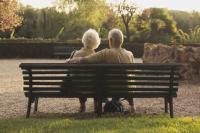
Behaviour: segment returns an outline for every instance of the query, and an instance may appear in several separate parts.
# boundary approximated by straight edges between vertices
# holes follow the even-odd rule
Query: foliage
[[[15,30],[13,30],[10,35],[10,39],[14,38]]]
[[[16,29],[16,34],[14,35],[18,37],[35,38],[39,38],[37,37],[46,38],[55,38],[57,34],[67,21],[67,15],[64,13],[60,13],[54,8],[53,7],[51,8],[35,9],[30,6],[26,6],[28,7],[22,7],[21,9],[23,13],[22,15],[24,19],[23,24],[22,26]]]
[[[16,43],[27,44],[27,45],[32,43],[37,44],[41,44],[39,43],[46,44],[57,44],[61,43],[68,44],[81,44],[81,40],[76,39],[78,40],[73,39],[73,40],[70,39],[61,41],[56,39],[56,38],[51,39],[37,38],[27,38],[19,37],[21,38],[17,37],[19,38],[0,38],[0,43],[3,44],[1,43],[7,44],[9,43],[14,44]]]
[[[118,28],[122,30],[125,35],[126,39],[132,42],[148,42],[159,43],[157,42],[165,43],[177,41],[181,42],[198,42],[198,40],[193,37],[193,41],[192,41],[191,37],[183,37],[186,36],[190,36],[191,32],[190,28],[194,30],[197,25],[200,25],[200,13],[195,11],[191,12],[187,12],[170,10],[159,8],[154,8],[146,9],[141,13],[135,13],[137,8],[135,4],[127,4],[127,0],[123,0],[123,2],[118,5],[110,5],[104,0],[55,0],[54,7],[40,9],[36,9],[29,6],[17,8],[13,8],[15,15],[23,19],[22,25],[19,27],[14,26],[9,30],[0,31],[0,37],[3,38],[19,38],[23,37],[28,38],[34,38],[55,39],[58,41],[64,41],[70,39],[81,39],[82,35],[87,29],[92,28],[96,29],[99,33],[101,38],[107,38],[108,31],[114,28]],[[1,13],[4,8],[0,8]],[[0,6],[2,6],[2,2],[0,2]],[[197,34],[195,38],[198,38]]]
[[[9,31],[14,29],[18,26],[21,25],[22,19],[17,13],[18,13],[19,9],[18,1],[16,0],[1,0],[0,3],[0,31]]]
[[[56,6],[60,7],[59,5],[63,6],[63,2],[65,4],[76,5],[76,7],[67,14],[68,21],[65,24],[65,32],[62,34],[61,39],[70,38],[75,38],[73,39],[80,38],[85,31],[90,28],[95,28],[93,29],[99,30],[104,20],[105,21],[107,18],[107,13],[109,8],[106,4],[105,0],[98,0],[100,1],[94,0],[60,0],[60,4],[59,2],[57,3],[58,5]],[[67,7],[67,6],[68,5],[64,6]],[[65,10],[64,10],[65,12],[67,11]]]
[[[200,26],[196,26],[194,29],[190,29],[190,32],[188,33],[183,32],[180,28],[178,31],[177,41],[183,43],[200,43]]]
[[[58,40],[60,35],[62,34],[65,28],[63,27],[62,27],[56,36],[56,38],[54,39]]]
[[[118,12],[120,15],[122,19],[122,21],[125,27],[126,31],[127,40],[129,43],[130,39],[130,31],[129,24],[133,16],[136,12],[137,8],[135,4],[134,3],[130,3],[129,1],[129,4],[126,0],[122,0],[124,1],[118,5]]]
[[[61,3],[65,1],[65,4],[72,4],[72,2],[76,2],[77,8],[72,9],[68,12],[62,11],[62,12],[57,10],[57,6],[55,7],[39,9],[32,8],[31,6],[27,6],[25,7],[21,6],[21,10],[20,14],[24,19],[22,26],[17,28],[15,32],[15,37],[36,38],[45,38],[43,39],[52,38],[56,38],[62,40],[71,39],[75,39],[80,38],[85,31],[89,28],[93,28],[99,31],[100,31],[101,27],[108,18],[109,11],[108,13],[109,8],[105,1],[106,0],[95,1],[97,0],[77,1],[73,1],[73,0],[70,2],[66,0],[59,0]],[[11,33],[9,32],[0,32],[0,37],[5,37],[9,38]],[[62,28],[62,34],[57,35],[61,30]],[[68,7],[68,5],[65,6]]]
[[[190,29],[194,29],[197,25],[200,25],[200,13],[195,11],[191,12],[181,11],[171,10],[169,11],[170,15],[172,15],[177,24],[177,28],[180,29],[184,32],[189,33],[190,31]]]
[[[177,33],[177,30],[176,23],[170,15],[167,9],[161,8],[152,8],[148,9],[145,9],[141,15],[137,18],[137,29],[140,35],[144,37],[139,38],[139,40],[140,42],[142,38],[144,42],[145,41],[156,43],[163,42],[165,43],[170,42],[173,40]]]
[[[113,10],[115,9],[111,8],[108,10],[108,12],[106,20],[103,21],[101,27],[100,26],[99,31],[100,37],[105,38],[107,38],[108,33],[112,28],[116,28],[117,27],[121,29],[124,29],[122,28],[123,26],[121,23],[121,19],[119,15],[118,17],[118,14]]]
[[[46,133],[44,132],[53,133],[64,133],[68,132],[79,133],[77,132],[86,133],[117,133],[121,132],[128,133],[165,133],[198,133],[200,130],[200,117],[193,117],[195,118],[188,117],[176,118],[172,119],[165,116],[144,116],[138,117],[117,116],[113,117],[106,117],[95,119],[97,118],[82,118],[80,117],[76,119],[72,118],[34,118],[26,119],[22,118],[0,119],[0,126],[1,132],[6,133],[14,132],[27,133]]]

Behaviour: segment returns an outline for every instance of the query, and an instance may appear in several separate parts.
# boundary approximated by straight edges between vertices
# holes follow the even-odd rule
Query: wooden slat
[[[117,97],[126,98],[130,97],[135,98],[161,98],[166,97],[170,94],[169,93],[165,93],[161,92],[160,94],[160,92],[148,93],[141,92],[139,93],[108,93],[103,95],[106,97]],[[177,94],[175,93],[172,94],[173,97],[177,97]]]
[[[170,71],[166,72],[168,71],[113,71],[105,73],[108,74],[123,74],[121,75],[125,74],[123,75],[127,74],[126,75],[130,74],[141,75],[170,75],[171,72]],[[180,73],[175,73],[173,74],[177,75]]]
[[[32,80],[63,80],[67,79],[67,76],[38,76],[36,77],[32,77]],[[28,76],[24,76],[23,78],[24,80],[28,80],[31,78]]]
[[[120,91],[118,90],[125,91],[169,91],[169,88],[146,88],[142,87],[144,88],[140,87],[142,88],[137,88],[123,87],[107,87],[103,88],[104,90],[109,91]],[[179,89],[174,87],[172,90],[172,91],[176,91]]]
[[[87,76],[89,75],[85,76],[79,76],[75,75],[71,76],[60,76],[54,75],[56,76],[49,75],[51,76],[34,76],[33,75],[32,80],[66,80],[70,78],[72,80],[84,80],[82,81],[89,80],[93,80],[97,77],[93,76]],[[31,78],[28,76],[24,76],[23,78],[24,80],[28,80]]]
[[[83,87],[85,86],[79,87],[74,87],[76,86],[72,87],[34,87],[33,86],[32,91],[48,91],[46,92],[51,91],[56,91],[65,90],[74,91],[75,90],[86,91],[91,90],[89,91],[95,90],[93,91],[97,90],[93,87],[87,87],[89,86]],[[28,91],[31,89],[28,87],[24,87],[24,91]]]
[[[171,72],[165,72],[165,71],[163,72],[159,71],[161,72],[153,71],[113,71],[106,74],[128,74],[126,75],[130,74],[145,75],[170,75]],[[97,72],[95,71],[52,71],[48,70],[50,71],[33,71],[30,73],[35,74],[94,74]],[[29,74],[29,72],[27,71],[23,71],[23,74]],[[176,72],[173,74],[178,76],[179,74],[180,73]]]
[[[61,85],[63,83],[61,82],[33,82],[31,83],[27,81],[24,81],[24,85]]]
[[[132,82],[116,81],[102,81],[100,82],[104,85],[102,86],[111,85],[147,85],[152,86],[150,85],[155,86],[153,85],[162,86],[168,86],[170,85],[169,81],[168,83],[166,82],[152,82],[144,81]],[[31,83],[27,81],[26,82],[25,80],[24,85],[63,85],[63,82],[62,81],[56,82],[50,82],[44,81],[46,82],[40,82],[34,81]],[[69,82],[65,82],[66,86],[67,84],[70,85],[77,86],[81,86],[85,85],[88,86],[98,84],[95,82],[89,81],[85,82],[77,81],[70,81],[72,82],[67,83]],[[178,83],[175,83],[175,82],[171,85],[176,86],[178,86]]]
[[[74,87],[76,86],[68,88],[66,87],[67,88],[63,87],[34,87],[33,86],[32,91],[58,91],[64,90],[75,91],[95,91],[97,90],[93,87]],[[169,88],[137,88],[121,87],[104,87],[106,88],[102,88],[102,92],[103,91],[105,90],[109,92],[110,91],[121,91],[119,90],[124,91],[169,91]],[[24,91],[29,91],[29,87],[24,87]],[[173,88],[172,91],[176,91],[179,89],[177,88]]]
[[[53,92],[41,92],[37,91],[39,92],[35,92],[31,94],[34,98],[35,95],[35,97],[39,97],[52,98],[50,97],[55,98],[63,98],[61,97],[65,98],[63,97],[70,98],[75,98],[83,96],[85,96],[89,98],[92,98],[96,96],[96,94],[91,92],[85,93],[87,94],[81,93],[67,93]],[[25,92],[25,96],[28,97],[29,97],[30,93],[29,92]]]
[[[62,70],[56,71],[44,71],[40,70],[42,71],[33,71],[30,73],[35,74],[66,74],[69,72],[65,70],[66,71]],[[23,74],[28,74],[31,72],[24,70],[26,71],[22,71]]]
[[[89,70],[91,71],[87,70],[89,71],[84,70],[80,71],[81,70],[76,71],[78,70],[55,70],[57,71],[53,70],[36,70],[38,71],[35,70],[31,72],[33,74],[91,74],[95,73],[95,70]],[[24,71],[21,73],[25,74],[29,74],[30,72],[28,71]]]
[[[104,79],[107,80],[170,80],[170,79],[169,75],[168,77],[161,76],[163,77],[159,76],[141,76],[137,75],[129,76],[119,75],[115,75],[117,76],[104,76]],[[72,76],[60,76],[54,75],[56,76],[49,75],[51,76],[36,76],[32,77],[32,80],[65,80],[70,78],[72,80],[93,80],[97,77],[95,76],[88,76],[90,75],[83,76],[85,75],[81,76],[74,75]],[[24,80],[28,80],[31,78],[27,75],[23,77]],[[180,78],[178,77],[174,77],[174,80],[178,80]]]
[[[104,76],[104,79],[107,80],[167,80],[165,81],[170,80],[170,79],[169,75],[168,77],[164,76],[166,77],[163,76],[162,77],[160,76],[151,76],[153,75],[149,76],[141,76],[137,75],[129,76],[120,75],[122,76],[118,75],[120,76],[116,75],[118,76]],[[174,80],[178,80],[180,78],[178,77],[174,77]]]
[[[82,85],[89,86],[94,85],[97,83],[95,82],[79,82],[81,81],[74,82],[76,81],[70,82],[71,83],[65,82],[65,83],[61,81],[59,82],[48,82],[46,81],[42,82],[38,82],[34,81],[31,83],[27,81],[24,81],[24,85],[65,85],[63,84],[67,85],[68,83],[68,85],[79,86],[84,86]]]
[[[155,68],[155,67],[159,69],[169,68],[173,68],[175,69],[180,67],[182,65],[178,64],[154,64],[156,63],[149,64],[151,63],[145,64],[146,63],[142,64],[141,63],[127,64],[89,64],[91,65],[85,64],[74,64],[58,63],[21,63],[20,66],[23,69],[27,69],[32,68],[36,69],[47,68],[55,69],[62,68],[88,68],[86,69],[91,68],[97,68],[95,67],[102,68],[106,68],[108,66],[109,66],[108,68],[123,68],[121,67],[126,68],[140,68],[138,69],[147,68]]]
[[[141,82],[143,81],[133,82],[127,82],[113,81],[109,81],[111,82],[106,82],[105,81],[104,86],[109,85],[140,85],[147,86],[145,85],[154,86],[156,85],[157,86],[169,86],[170,84],[171,83],[161,82],[151,82],[145,81]],[[178,85],[178,83],[174,83],[171,85],[176,86]]]

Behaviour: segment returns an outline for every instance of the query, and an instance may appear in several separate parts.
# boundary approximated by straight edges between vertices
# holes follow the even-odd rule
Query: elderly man
[[[118,29],[113,29],[109,32],[108,37],[109,41],[109,45],[110,49],[107,49],[107,48],[96,53],[88,56],[87,57],[83,57],[73,58],[73,59],[68,61],[68,63],[134,63],[134,57],[132,53],[132,52],[125,50],[127,49],[122,48],[123,41],[123,33]],[[130,107],[131,107],[131,111],[134,112],[133,101],[132,99],[128,99]]]

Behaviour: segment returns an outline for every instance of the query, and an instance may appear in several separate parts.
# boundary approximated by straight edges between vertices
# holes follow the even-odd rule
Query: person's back
[[[75,50],[73,54],[72,52],[73,56],[72,58],[79,57],[85,57],[95,53],[94,49],[89,49],[84,47],[80,49],[81,50],[76,51]]]
[[[95,30],[91,29],[89,29],[89,30],[85,32],[82,38],[82,42],[84,47],[77,51],[73,51],[71,54],[71,59],[79,57],[84,57],[89,56],[95,53],[95,49],[98,48],[98,47],[100,43],[100,39],[98,34]],[[80,108],[80,112],[85,112],[86,108],[85,103],[87,100],[87,98],[85,97],[80,97],[79,100],[81,105]],[[77,75],[70,75],[73,76],[83,76],[79,74],[75,74]]]
[[[109,49],[105,49],[98,52],[97,53],[86,57],[87,62],[90,63],[134,63],[134,57],[132,53],[132,52],[129,51],[123,48],[111,48]]]

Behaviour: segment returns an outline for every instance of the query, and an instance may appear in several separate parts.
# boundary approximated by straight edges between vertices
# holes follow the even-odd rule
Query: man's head
[[[92,29],[88,29],[90,30],[87,30],[84,34],[82,38],[82,43],[85,45],[83,46],[90,49],[94,49],[98,48],[99,45],[101,40],[99,37],[98,32],[97,34],[96,30]]]
[[[113,29],[109,32],[108,36],[109,42],[109,47],[112,48],[120,48],[123,43],[124,39],[122,31],[118,29]]]

